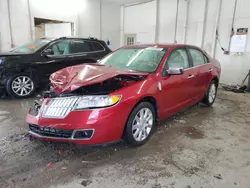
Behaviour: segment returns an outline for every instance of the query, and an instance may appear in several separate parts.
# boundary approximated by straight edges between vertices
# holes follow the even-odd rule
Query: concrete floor
[[[121,143],[106,147],[85,147],[73,145],[43,142],[36,140],[30,140],[27,134],[27,126],[24,121],[26,113],[33,100],[0,100],[0,187],[23,187],[27,188],[31,187],[72,188],[84,187],[93,188],[115,188],[119,187],[128,188],[132,187],[159,188],[194,188],[221,187],[226,188],[235,187],[246,188],[250,187],[250,107],[249,94],[237,94],[220,90],[216,102],[212,108],[197,105],[159,124],[156,131],[147,144],[139,148],[131,148]]]

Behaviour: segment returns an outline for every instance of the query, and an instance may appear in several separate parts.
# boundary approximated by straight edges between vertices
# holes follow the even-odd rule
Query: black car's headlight
[[[5,57],[0,57],[0,65],[2,65],[4,63]]]

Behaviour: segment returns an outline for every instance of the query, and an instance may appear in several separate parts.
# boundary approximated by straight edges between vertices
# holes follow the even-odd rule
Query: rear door
[[[188,48],[190,55],[192,59],[193,64],[193,68],[192,68],[195,72],[197,76],[196,75],[195,84],[195,92],[193,96],[194,100],[198,100],[197,101],[204,97],[207,90],[207,88],[211,79],[212,69],[211,64],[205,54],[200,50],[196,48]]]
[[[92,41],[93,50],[94,50],[93,54],[97,60],[101,59],[102,58],[109,53],[99,41]]]
[[[91,41],[87,40],[75,39],[71,42],[73,43],[72,53],[70,57],[72,60],[72,65],[75,65],[85,63],[93,63],[97,61],[97,56],[96,58],[95,53],[93,47],[91,43]]]
[[[196,76],[194,72],[190,67],[192,66],[192,63],[189,56],[188,55],[186,48],[178,48],[174,50],[173,50],[168,58],[166,63],[165,65],[165,69],[172,68],[181,68],[181,66],[184,70],[184,74],[180,75],[168,75],[162,78],[161,84],[162,86],[162,91],[160,92],[161,108],[163,108],[164,114],[164,116],[167,115],[173,114],[183,109],[184,109],[192,103],[192,97],[194,86],[194,81]]]

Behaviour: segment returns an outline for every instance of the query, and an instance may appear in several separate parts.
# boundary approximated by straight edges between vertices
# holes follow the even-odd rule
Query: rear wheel
[[[133,146],[140,146],[147,142],[148,139],[150,138],[155,121],[155,112],[154,108],[151,103],[146,102],[142,102],[137,106],[134,109],[131,113],[128,120],[124,134],[124,138],[127,143]]]
[[[207,105],[208,106],[212,106],[216,98],[217,92],[217,82],[214,80],[213,79],[209,86],[205,96],[203,100],[203,103]]]
[[[8,94],[14,98],[25,98],[29,97],[33,95],[35,90],[34,83],[34,82],[30,76],[25,74],[19,74],[21,75],[16,75],[9,78],[7,81],[6,87]]]

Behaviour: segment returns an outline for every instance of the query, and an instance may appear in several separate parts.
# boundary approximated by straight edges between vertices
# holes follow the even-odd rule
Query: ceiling
[[[101,1],[105,1],[117,4],[122,5],[130,4],[140,2],[145,2],[149,0],[103,0]]]

